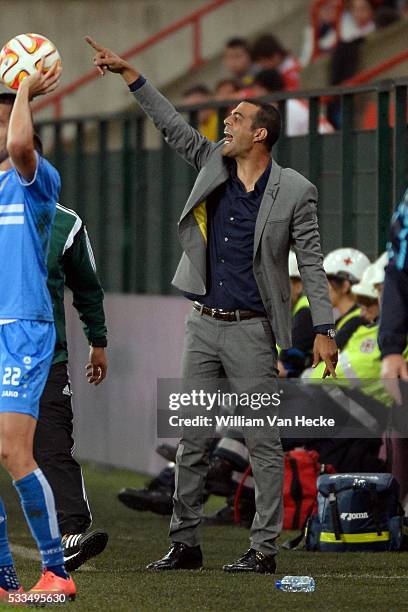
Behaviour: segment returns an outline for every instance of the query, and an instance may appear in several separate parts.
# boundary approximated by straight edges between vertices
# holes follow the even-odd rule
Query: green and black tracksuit
[[[75,212],[58,204],[52,230],[48,263],[48,287],[52,298],[56,331],[56,345],[53,363],[40,403],[40,412],[34,440],[34,456],[47,478],[54,493],[60,530],[62,534],[82,533],[91,525],[91,515],[84,487],[81,468],[72,455],[74,441],[72,436],[73,428],[73,416],[71,400],[71,388],[67,369],[68,355],[66,332],[64,302],[64,291],[67,286],[72,292],[74,305],[84,326],[84,331],[91,346],[105,347],[107,343],[107,334],[103,304],[104,293],[97,275],[92,250],[84,224]]]

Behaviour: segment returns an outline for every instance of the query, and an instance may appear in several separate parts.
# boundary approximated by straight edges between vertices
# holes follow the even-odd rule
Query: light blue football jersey
[[[14,168],[0,173],[0,319],[22,319],[42,321],[53,321],[52,305],[47,286],[47,257],[51,230],[61,185],[59,173],[48,161],[37,155],[37,168],[34,178],[29,183],[22,178]]]

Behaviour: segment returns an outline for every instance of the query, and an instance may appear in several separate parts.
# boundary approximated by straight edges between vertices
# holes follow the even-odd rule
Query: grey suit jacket
[[[283,348],[291,347],[291,326],[290,287],[288,271],[288,255],[291,245],[296,253],[299,270],[310,305],[314,325],[333,324],[333,310],[329,299],[327,279],[323,269],[317,218],[317,189],[304,176],[289,168],[283,168],[273,161],[268,183],[264,193],[256,222],[254,240],[253,267],[256,282],[277,342]],[[227,166],[222,154],[222,143],[213,143],[188,124],[167,99],[147,81],[133,95],[147,115],[151,118],[168,143],[173,148],[198,171],[198,176],[180,218],[178,227],[183,253],[172,283],[182,291],[202,295],[206,294],[206,243],[194,213],[197,208],[214,189],[229,178]]]

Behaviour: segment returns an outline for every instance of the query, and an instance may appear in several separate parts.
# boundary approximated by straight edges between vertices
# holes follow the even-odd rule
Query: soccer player
[[[58,86],[61,70],[57,63],[45,74],[41,59],[37,72],[25,78],[20,84],[13,108],[0,104],[0,256],[2,264],[0,272],[0,460],[13,479],[28,524],[39,549],[43,566],[42,576],[30,592],[64,594],[67,600],[75,597],[76,590],[74,582],[66,573],[53,493],[43,473],[33,459],[33,441],[39,409],[39,400],[46,381],[54,352],[55,336],[51,299],[47,287],[47,273],[46,262],[51,228],[60,186],[59,173],[35,150],[35,138],[29,102],[34,96],[51,92]],[[10,591],[21,590],[8,543],[4,505],[0,500],[0,597],[7,599]]]

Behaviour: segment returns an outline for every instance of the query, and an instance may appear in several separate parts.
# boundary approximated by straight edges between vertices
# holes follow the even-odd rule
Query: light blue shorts
[[[10,412],[28,414],[38,420],[39,408],[39,402],[46,383],[54,352],[56,337],[54,323],[28,320],[18,320],[12,323],[0,324],[0,412]]]

